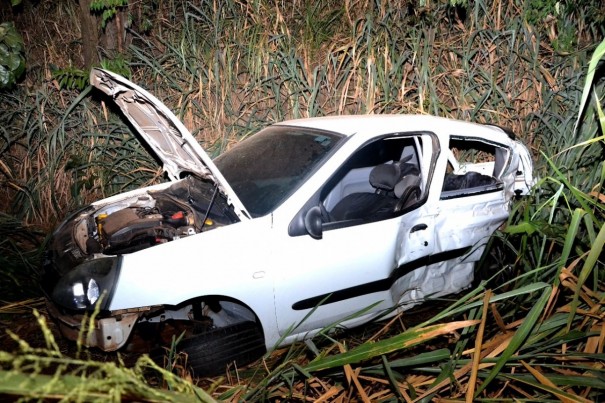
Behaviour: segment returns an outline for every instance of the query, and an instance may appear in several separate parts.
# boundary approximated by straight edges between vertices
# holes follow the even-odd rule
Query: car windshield
[[[227,180],[250,214],[254,217],[262,216],[272,211],[304,181],[310,172],[314,170],[327,154],[343,139],[341,135],[329,132],[306,128],[283,126],[271,126],[240,143],[214,160],[216,165]]]

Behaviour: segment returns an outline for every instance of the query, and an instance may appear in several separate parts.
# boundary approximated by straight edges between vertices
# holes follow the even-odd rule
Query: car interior
[[[324,188],[321,197],[325,222],[334,222],[351,220],[369,222],[394,217],[421,199],[423,192],[423,184],[421,170],[421,142],[417,136],[409,136],[382,139],[368,144],[351,157],[328,183]]]
[[[465,196],[497,191],[504,187],[500,177],[510,154],[507,149],[475,139],[457,138],[453,136],[450,142],[450,147],[447,151],[448,155],[448,165],[445,176],[441,195],[441,199],[450,199]]]

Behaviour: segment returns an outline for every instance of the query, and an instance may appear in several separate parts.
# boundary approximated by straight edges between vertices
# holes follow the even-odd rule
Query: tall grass
[[[132,32],[133,42],[123,60],[129,60],[133,80],[157,94],[184,122],[213,157],[269,123],[289,118],[352,113],[427,113],[512,127],[525,142],[551,156],[575,142],[572,132],[574,109],[580,98],[581,66],[587,63],[586,49],[578,48],[572,56],[562,56],[549,49],[550,43],[541,26],[528,25],[523,3],[499,1],[492,4],[472,2],[461,15],[450,5],[438,2],[425,9],[412,2],[302,2],[294,8],[273,1],[243,2],[233,0],[217,2],[162,1],[151,36]],[[132,137],[128,127],[91,93],[85,94],[56,89],[57,82],[32,82],[33,92],[24,87],[2,95],[2,136],[3,175],[8,178],[1,198],[3,208],[28,222],[53,227],[55,219],[76,205],[156,179],[159,172]],[[29,52],[64,68],[71,62],[58,50],[42,57],[30,43]],[[561,157],[556,163],[564,168],[591,169],[596,153],[576,164]],[[58,26],[38,20],[26,20],[34,26],[41,25],[62,37]],[[53,9],[64,18],[75,13],[64,4]],[[600,32],[584,31],[581,42],[592,41]],[[72,43],[78,32],[64,39]],[[33,80],[45,77],[31,74]]]
[[[161,2],[151,35],[132,32],[134,39],[124,59],[129,60],[133,80],[159,96],[181,119],[213,157],[268,123],[288,118],[353,113],[427,113],[512,127],[535,154],[539,186],[531,197],[516,203],[502,238],[516,257],[517,277],[504,287],[488,291],[484,285],[433,313],[429,320],[409,327],[406,313],[368,334],[321,335],[311,342],[276,351],[256,368],[205,384],[214,398],[257,400],[341,399],[426,401],[445,397],[465,399],[591,400],[603,394],[603,264],[601,257],[604,240],[603,89],[603,44],[594,50],[605,28],[590,21],[596,14],[587,5],[565,15],[542,15],[527,1],[472,2],[461,8],[442,2],[408,2],[338,1],[301,2],[255,1],[191,2],[175,0]],[[3,266],[1,299],[8,299],[5,289],[25,289],[28,278],[34,277],[42,235],[68,210],[92,200],[161,179],[159,170],[121,119],[88,88],[83,93],[61,90],[51,80],[28,82],[12,93],[0,93],[0,208],[0,251],[13,266]],[[118,365],[71,359],[57,350],[44,329],[47,347],[38,351],[19,341],[17,351],[0,353],[0,385],[11,385],[0,392],[37,398],[48,396],[88,398],[181,399],[199,392],[188,381],[171,376],[144,359],[131,370]],[[69,64],[62,51],[51,47],[45,60],[63,67]],[[149,370],[176,392],[150,390]],[[55,9],[62,16],[74,14],[65,3]],[[577,31],[575,43],[557,32]],[[60,35],[58,26],[50,24],[46,28]],[[68,387],[79,392],[69,396]]]
[[[214,401],[205,391],[161,368],[146,356],[141,357],[131,368],[126,368],[123,362],[96,362],[87,358],[73,358],[65,356],[61,351],[43,316],[34,311],[46,346],[39,348],[34,348],[9,330],[8,332],[18,345],[17,349],[11,353],[0,350],[0,395],[18,397],[34,400],[85,401],[116,401],[129,400],[158,402],[177,401],[191,401],[210,402]],[[159,387],[153,382],[163,382],[164,389]]]

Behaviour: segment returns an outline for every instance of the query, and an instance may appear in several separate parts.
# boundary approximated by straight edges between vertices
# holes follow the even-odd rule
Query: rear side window
[[[480,139],[451,137],[448,152],[448,161],[442,190],[441,199],[448,199],[473,195],[501,190],[503,186],[500,177],[508,160],[510,153],[508,149],[499,145],[487,142]]]

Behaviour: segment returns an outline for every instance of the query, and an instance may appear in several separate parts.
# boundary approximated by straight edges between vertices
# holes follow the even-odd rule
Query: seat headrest
[[[403,162],[405,163],[399,163],[401,172],[401,177],[403,177],[407,175],[413,175],[420,176],[420,172],[418,168],[415,164],[409,163]]]
[[[420,177],[413,173],[404,176],[395,186],[394,189],[395,196],[398,198],[402,197],[404,193],[408,188],[420,186],[421,182]]]
[[[401,167],[397,164],[381,164],[374,167],[370,173],[369,181],[371,185],[375,188],[382,190],[392,191],[399,180],[401,176]]]

